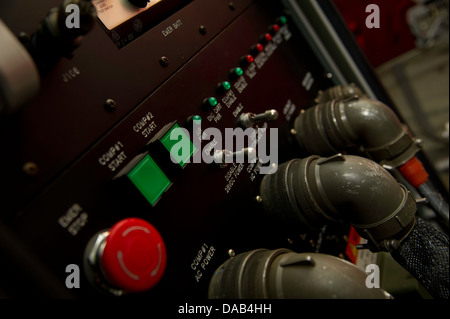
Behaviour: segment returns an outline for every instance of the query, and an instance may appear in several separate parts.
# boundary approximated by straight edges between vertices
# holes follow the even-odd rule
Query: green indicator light
[[[235,75],[239,77],[243,75],[244,73],[244,72],[241,68],[237,67],[239,68],[235,68],[234,71]]]
[[[216,98],[212,97],[207,100],[209,105],[212,107],[213,107],[217,106],[218,102],[218,100]]]
[[[286,17],[285,16],[281,16],[279,19],[279,21],[282,25],[286,25],[287,23],[288,22]]]
[[[201,122],[202,121],[202,117],[198,115],[196,115],[192,117],[192,120],[196,122]]]
[[[168,189],[172,182],[169,179],[162,171],[159,167],[148,154],[139,164],[135,166],[133,170],[127,174],[128,177],[131,181],[151,205],[155,205],[164,192]]]
[[[221,85],[221,86],[225,91],[229,91],[231,89],[231,85],[230,83],[225,81],[226,82],[222,82]]]
[[[161,142],[168,151],[170,152],[172,159],[182,167],[185,167],[187,163],[197,149],[190,139],[179,125],[175,124],[171,130],[166,134],[165,134],[161,140]]]

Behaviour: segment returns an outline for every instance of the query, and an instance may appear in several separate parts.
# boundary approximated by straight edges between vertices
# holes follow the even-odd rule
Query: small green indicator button
[[[212,97],[205,99],[204,103],[206,106],[213,107],[217,106],[218,102],[218,100],[216,98]]]
[[[221,88],[225,91],[229,91],[231,88],[231,84],[229,82],[225,81],[226,82],[222,82],[220,85]]]
[[[192,117],[192,120],[197,123],[201,123],[202,119],[202,117],[198,115],[196,115]]]
[[[153,207],[156,203],[162,195],[170,186],[171,182],[167,176],[163,172],[151,157],[148,154],[144,159],[137,164],[127,175],[130,180]]]
[[[161,142],[168,151],[170,152],[172,159],[182,167],[184,167],[197,149],[186,133],[184,131],[178,124],[175,124],[169,132],[165,134],[161,140]]]
[[[234,74],[239,77],[243,75],[244,73],[243,69],[238,67],[234,69]]]
[[[286,16],[282,16],[279,18],[279,22],[283,25],[286,25],[288,21],[287,20]]]

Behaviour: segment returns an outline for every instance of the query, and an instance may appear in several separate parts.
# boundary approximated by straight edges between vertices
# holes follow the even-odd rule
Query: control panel
[[[264,211],[260,190],[262,178],[276,172],[280,164],[310,155],[302,151],[295,135],[294,123],[302,110],[314,106],[323,91],[335,85],[332,74],[323,64],[294,21],[292,14],[280,1],[265,0],[127,1],[112,0],[70,1],[79,11],[65,11],[66,0],[35,1],[15,0],[0,3],[0,18],[34,60],[39,78],[39,91],[13,112],[0,113],[0,193],[2,205],[0,217],[12,241],[21,247],[30,265],[11,259],[11,266],[3,265],[0,287],[13,295],[40,291],[42,281],[55,289],[49,293],[80,298],[107,296],[126,298],[208,298],[208,289],[218,267],[231,257],[258,249],[276,250],[283,248],[292,251],[334,255],[344,260],[350,225],[340,223],[314,230],[283,223]],[[76,25],[76,12],[80,14],[83,27],[67,33],[57,31],[61,23],[71,21]],[[30,279],[19,284],[10,272],[27,273]],[[78,267],[80,276],[74,279],[66,270],[69,265]],[[68,277],[79,285],[67,285]]]

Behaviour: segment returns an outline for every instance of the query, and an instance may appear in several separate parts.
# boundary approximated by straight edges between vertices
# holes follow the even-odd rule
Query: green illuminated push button
[[[286,25],[288,21],[288,20],[286,16],[282,16],[278,18],[278,22],[282,25]]]
[[[163,146],[168,150],[171,155],[172,160],[179,164],[182,168],[185,167],[189,160],[192,156],[197,150],[197,149],[189,137],[180,126],[179,124],[175,123],[174,125],[160,140]]]
[[[186,121],[188,131],[189,130],[192,134],[192,130],[194,126],[200,126],[202,122],[202,117],[199,115],[193,115],[189,117],[188,117]]]
[[[235,68],[234,71],[237,76],[242,76],[244,73],[242,69],[238,67],[239,68]]]
[[[235,68],[230,70],[230,77],[234,80],[243,75],[244,75],[244,70],[243,70],[240,68]]]
[[[225,81],[218,84],[218,91],[219,93],[223,93],[229,91],[231,88],[231,84],[229,82]]]
[[[155,205],[165,191],[171,186],[171,182],[169,179],[150,156],[151,155],[146,155],[127,175],[130,180],[151,205]]]
[[[213,108],[217,106],[218,104],[218,100],[214,97],[210,97],[203,100],[203,104],[204,108],[208,110]]]

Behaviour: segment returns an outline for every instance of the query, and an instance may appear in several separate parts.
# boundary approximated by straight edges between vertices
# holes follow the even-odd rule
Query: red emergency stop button
[[[136,218],[129,218],[119,222],[112,227],[106,241],[101,260],[101,265],[105,276],[111,284],[128,292],[133,293],[146,291],[154,287],[161,279],[165,270],[167,258],[165,245],[161,236],[157,230],[149,223],[144,220]]]

